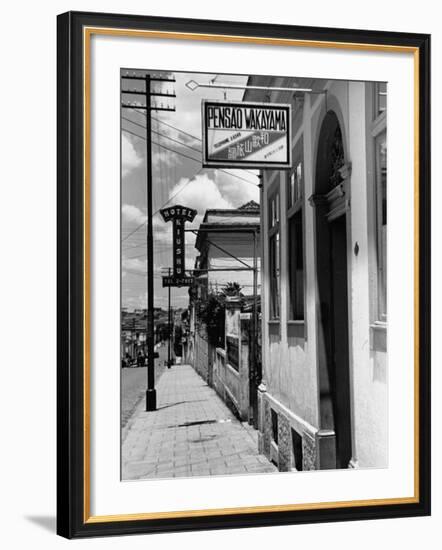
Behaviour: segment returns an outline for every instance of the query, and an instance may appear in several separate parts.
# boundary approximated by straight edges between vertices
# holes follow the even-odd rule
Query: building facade
[[[250,77],[249,84],[259,86],[313,89],[310,93],[247,90],[244,100],[292,104],[292,168],[288,170],[263,170],[261,200],[262,270],[262,379],[258,394],[259,406],[259,449],[283,471],[356,467],[386,467],[388,462],[387,413],[387,351],[386,248],[387,244],[386,149],[386,85],[381,83],[264,77]]]
[[[245,296],[259,294],[260,282],[260,206],[253,200],[236,209],[210,209],[206,211],[198,232],[195,245],[199,253],[195,266],[200,281],[206,278],[207,291],[217,292],[230,282],[238,283],[241,287],[241,291]],[[255,290],[253,278],[254,257],[256,257],[257,280]]]
[[[121,319],[121,358],[126,361],[126,365],[129,366],[128,361],[135,361],[139,353],[145,354],[146,348],[146,335],[147,315],[145,309],[137,309],[133,311],[128,311],[123,308]]]
[[[120,352],[121,359],[127,367],[137,360],[139,353],[146,357],[147,351],[147,341],[146,337],[147,329],[147,309],[137,309],[130,311],[124,307],[121,312]],[[168,338],[168,324],[167,313],[160,308],[154,308],[154,338],[155,344]]]
[[[197,372],[212,386],[214,382],[214,366],[216,362],[216,349],[229,347],[237,349],[236,343],[239,333],[233,336],[226,334],[224,314],[219,317],[219,326],[207,327],[211,319],[205,319],[201,312],[212,301],[230,284],[236,285],[246,301],[253,301],[253,297],[260,294],[260,206],[253,200],[236,209],[210,209],[206,211],[198,232],[195,244],[199,254],[195,262],[195,273],[196,285],[191,292],[190,311],[190,333],[194,343],[188,346],[190,352],[187,356]]]

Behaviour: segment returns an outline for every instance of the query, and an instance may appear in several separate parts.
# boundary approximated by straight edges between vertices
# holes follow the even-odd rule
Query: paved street
[[[145,395],[147,380],[147,367],[133,367],[129,368],[125,368],[121,370],[121,425],[123,429],[126,425],[128,420],[135,410],[139,402]],[[155,360],[155,374],[156,384],[158,383],[165,368],[165,361],[167,361],[167,344],[156,348],[159,354],[159,358]]]
[[[139,403],[123,432],[122,461],[122,478],[126,480],[140,479],[274,472],[276,468],[262,455],[257,452],[257,432],[246,423],[238,421],[218,396],[189,365],[177,365],[165,370],[157,386],[158,410],[146,413],[143,402]]]

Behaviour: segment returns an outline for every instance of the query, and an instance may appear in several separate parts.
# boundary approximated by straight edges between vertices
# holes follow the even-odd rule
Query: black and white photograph
[[[434,549],[442,522],[442,400],[438,394],[442,385],[442,285],[442,214],[442,154],[442,30],[437,3],[423,0],[416,7],[374,0],[359,9],[351,0],[305,2],[205,1],[71,0],[41,3],[27,1],[4,4],[2,36],[5,81],[2,120],[2,295],[4,355],[2,374],[2,547],[13,550],[65,550],[69,541],[81,550],[96,542],[112,550],[175,549],[208,550],[279,550],[280,546],[333,550]]]
[[[258,474],[344,469],[379,469],[388,467],[387,248],[387,82],[319,79],[278,75],[210,74],[130,67],[120,71],[121,123],[121,293],[120,343],[121,387],[121,481]]]

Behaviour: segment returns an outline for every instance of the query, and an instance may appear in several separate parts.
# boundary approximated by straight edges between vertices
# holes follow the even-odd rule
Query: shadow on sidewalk
[[[184,404],[189,403],[195,403],[202,402],[205,400],[186,400],[178,402],[167,404],[157,408],[158,411],[161,410],[168,408],[173,407]]]

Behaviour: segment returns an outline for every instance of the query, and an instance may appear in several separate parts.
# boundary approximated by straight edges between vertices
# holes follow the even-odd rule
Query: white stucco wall
[[[303,126],[294,130],[293,143],[303,134],[304,152],[305,313],[305,327],[301,322],[289,323],[287,317],[288,296],[287,259],[287,225],[284,210],[286,202],[285,180],[282,172],[265,172],[261,206],[263,217],[263,325],[263,377],[268,393],[304,421],[319,428],[319,396],[317,366],[317,306],[318,302],[315,252],[315,224],[314,209],[307,200],[314,192],[316,152],[320,128],[327,108],[336,110],[343,135],[346,160],[352,163],[350,208],[347,214],[347,251],[349,298],[349,332],[352,420],[353,460],[361,467],[385,467],[388,459],[387,436],[387,358],[384,352],[370,350],[371,299],[370,274],[374,267],[370,261],[369,247],[373,245],[369,232],[371,211],[367,205],[370,182],[368,174],[373,162],[367,149],[368,140],[366,120],[367,83],[328,82],[328,95],[306,96],[304,103]],[[275,185],[280,187],[281,207],[280,240],[281,254],[281,312],[279,322],[269,320],[269,263],[267,230],[268,224],[267,200],[269,191]],[[353,252],[356,241],[359,247],[358,256]]]

